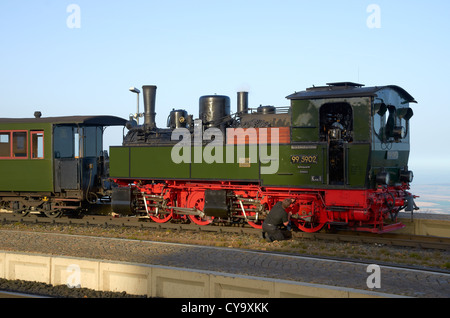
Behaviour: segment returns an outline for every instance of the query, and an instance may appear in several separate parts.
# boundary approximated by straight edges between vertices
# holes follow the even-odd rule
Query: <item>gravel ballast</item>
[[[268,243],[260,237],[255,235],[164,230],[150,230],[117,226],[113,227],[40,224],[34,225],[18,223],[16,224],[0,224],[0,250],[97,259],[180,267],[189,266],[189,262],[197,265],[199,269],[214,270],[220,271],[222,265],[217,257],[237,248],[264,251],[274,251],[298,255],[315,255],[372,261],[376,263],[396,263],[449,270],[450,252],[408,248],[401,248],[369,244],[317,241],[295,237],[289,241]],[[105,293],[87,290],[83,288],[69,288],[65,286],[54,287],[46,284],[31,283],[28,291],[25,282],[7,282],[1,281],[0,290],[4,284],[12,291],[60,297],[95,298],[122,297],[137,297],[121,293]],[[149,244],[148,241],[205,245],[226,248],[219,252],[212,250],[204,254],[203,259],[198,259],[198,254],[193,253],[193,247],[165,244]],[[241,264],[242,259],[237,259],[230,267],[236,267],[235,274],[241,274],[237,265]],[[302,269],[296,268],[287,272],[294,278]],[[260,275],[270,277],[271,273],[258,268]],[[249,262],[258,262],[257,256],[248,257]],[[35,292],[43,289],[49,292]],[[323,282],[316,282],[326,284],[326,276]],[[231,271],[228,267],[223,271]],[[28,235],[31,231],[34,235]],[[114,240],[101,238],[113,238]]]

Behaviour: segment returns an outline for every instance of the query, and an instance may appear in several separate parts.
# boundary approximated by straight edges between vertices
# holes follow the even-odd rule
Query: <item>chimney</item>
[[[156,92],[157,86],[151,85],[146,85],[142,87],[143,91],[144,103],[144,127],[151,130],[156,128],[155,117],[156,116],[155,109]]]
[[[244,114],[248,113],[248,92],[242,91],[244,92],[238,92],[237,95],[237,111],[240,115],[246,113]]]

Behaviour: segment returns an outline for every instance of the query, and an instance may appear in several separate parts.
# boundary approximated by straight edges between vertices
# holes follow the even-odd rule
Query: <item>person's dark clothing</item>
[[[271,224],[275,226],[281,226],[288,221],[288,214],[282,206],[282,202],[277,202],[273,207],[266,218],[264,222],[264,223]]]
[[[283,229],[284,223],[288,222],[288,214],[282,206],[282,202],[277,202],[274,206],[269,213],[264,222],[262,228],[263,232],[263,236],[267,241],[271,242],[275,240],[285,240],[291,238],[291,233],[285,229]]]

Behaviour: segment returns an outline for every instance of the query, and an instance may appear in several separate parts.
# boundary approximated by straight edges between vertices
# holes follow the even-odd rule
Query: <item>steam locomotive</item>
[[[148,85],[142,87],[144,98],[144,124],[138,125],[138,113],[125,124],[128,130],[122,145],[110,148],[110,177],[117,186],[112,189],[112,208],[117,214],[144,217],[160,223],[176,220],[193,222],[200,225],[215,224],[247,224],[260,229],[265,217],[276,203],[286,198],[295,198],[295,203],[290,209],[293,224],[304,232],[316,232],[324,228],[340,227],[376,233],[383,233],[404,227],[397,219],[398,211],[412,211],[416,208],[413,195],[409,191],[414,173],[408,169],[410,145],[410,120],[414,114],[409,105],[416,102],[410,94],[397,85],[366,87],[360,83],[340,82],[310,88],[287,96],[290,107],[261,106],[249,109],[248,92],[237,92],[237,112],[231,113],[229,96],[209,95],[200,97],[198,119],[181,109],[170,111],[166,129],[157,128],[155,121],[156,86]]]
[[[299,229],[308,233],[336,227],[379,233],[395,230],[404,227],[397,220],[398,212],[415,210],[414,197],[409,191],[414,174],[408,168],[410,144],[410,120],[414,114],[409,105],[416,102],[410,94],[398,86],[366,87],[359,83],[341,82],[310,88],[287,96],[291,106],[279,107],[268,105],[250,108],[248,92],[237,92],[237,110],[232,114],[228,95],[207,95],[200,97],[198,119],[183,109],[173,109],[167,117],[167,128],[157,128],[155,120],[156,86],[143,85],[144,113],[132,114],[128,120],[112,116],[91,116],[43,117],[39,111],[29,119],[0,118],[0,206],[22,215],[37,213],[52,217],[77,213],[90,208],[101,199],[110,199],[114,213],[145,218],[161,223],[170,221],[193,222],[200,225],[215,224],[246,224],[261,229],[265,216],[276,203],[286,198],[297,199],[291,207],[292,223]],[[109,154],[103,150],[103,131],[108,126],[123,126],[128,129],[121,146],[111,146]],[[138,124],[142,115],[145,123]]]

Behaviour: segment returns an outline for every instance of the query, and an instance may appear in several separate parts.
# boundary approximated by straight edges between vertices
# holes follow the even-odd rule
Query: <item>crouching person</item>
[[[292,239],[292,234],[287,228],[290,221],[291,213],[285,210],[296,200],[294,199],[285,199],[275,204],[269,213],[264,222],[262,228],[263,233],[262,234],[265,239],[269,242],[285,240]]]

